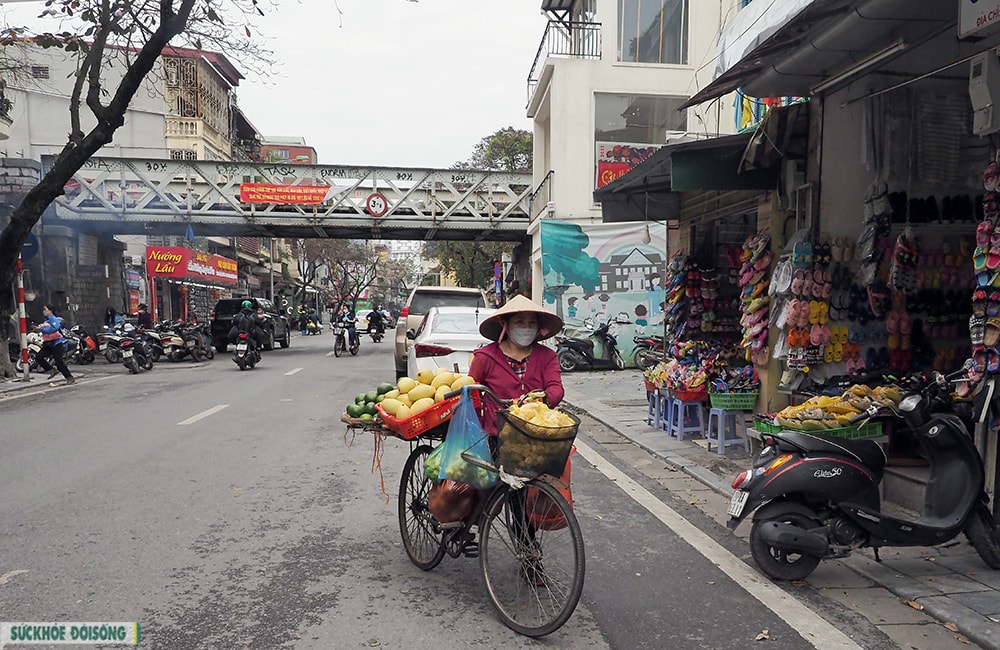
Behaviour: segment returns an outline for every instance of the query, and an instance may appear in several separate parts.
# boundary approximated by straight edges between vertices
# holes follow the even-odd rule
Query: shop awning
[[[702,103],[741,88],[753,97],[810,96],[816,86],[827,80],[849,82],[864,73],[881,72],[900,77],[911,77],[934,69],[943,62],[954,60],[963,54],[961,47],[974,45],[956,42],[956,47],[948,52],[938,48],[921,48],[934,38],[956,28],[958,2],[913,2],[909,0],[795,0],[779,3],[756,0],[740,11],[726,26],[720,39],[714,80],[685,103],[682,108]]]
[[[681,142],[666,145],[644,162],[621,177],[593,192],[594,201],[602,204],[602,221],[606,223],[641,221],[651,218],[661,220],[678,219],[680,211],[679,191],[771,189],[776,185],[777,169],[755,169],[739,174],[741,161],[754,132],[701,140]]]

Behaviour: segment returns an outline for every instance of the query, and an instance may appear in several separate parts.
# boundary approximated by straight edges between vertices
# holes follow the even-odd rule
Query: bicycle
[[[495,487],[479,494],[478,501],[470,514],[457,522],[441,523],[430,512],[427,498],[435,481],[425,475],[424,463],[435,447],[432,443],[446,438],[447,421],[410,440],[412,449],[404,465],[399,486],[398,519],[404,548],[412,563],[424,571],[434,569],[446,555],[453,557],[477,557],[491,603],[504,624],[520,634],[531,637],[545,636],[560,628],[571,617],[582,593],[585,571],[584,545],[581,529],[571,506],[557,489],[558,479],[550,474],[515,476],[495,465],[463,453],[463,460],[500,475]],[[473,385],[468,387],[490,396],[498,405],[509,405],[511,401],[498,399],[486,386]],[[460,394],[460,390],[444,396],[448,399]],[[503,455],[495,451],[494,462]]]

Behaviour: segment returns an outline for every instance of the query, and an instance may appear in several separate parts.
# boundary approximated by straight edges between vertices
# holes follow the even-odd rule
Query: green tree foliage
[[[40,182],[27,192],[9,214],[9,221],[0,234],[0,321],[5,323],[14,303],[11,287],[15,277],[18,254],[32,228],[49,205],[64,192],[64,186],[89,158],[112,141],[114,134],[124,123],[128,106],[167,45],[171,43],[226,52],[230,56],[238,56],[243,65],[266,60],[266,53],[257,46],[249,17],[264,14],[261,8],[268,0],[47,0],[40,17],[55,20],[58,32],[34,32],[24,27],[10,26],[0,30],[0,48],[28,43],[45,48],[60,49],[78,62],[69,99],[70,126],[67,141]],[[80,119],[85,110],[92,116],[91,120]],[[9,364],[4,364],[5,373],[9,371]],[[86,123],[95,125],[86,131]]]
[[[515,244],[477,241],[431,241],[425,247],[424,256],[438,260],[443,272],[452,274],[459,286],[478,287],[492,286],[494,274],[493,263],[501,260],[504,254],[512,251]],[[532,170],[532,134],[528,131],[506,127],[482,139],[475,147],[468,161],[457,163],[452,167],[458,168],[527,173]]]
[[[475,147],[471,157],[466,163],[459,163],[454,167],[481,169],[494,171],[527,172],[532,172],[533,137],[529,131],[506,127],[482,139]]]

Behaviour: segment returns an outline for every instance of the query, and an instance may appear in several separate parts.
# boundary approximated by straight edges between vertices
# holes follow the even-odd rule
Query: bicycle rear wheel
[[[442,542],[442,532],[437,522],[428,510],[428,494],[433,484],[424,474],[424,462],[433,449],[430,445],[422,444],[414,449],[405,462],[401,476],[398,499],[398,517],[401,536],[407,554],[414,565],[423,570],[430,570],[437,566],[443,558],[446,550]]]
[[[522,635],[540,637],[558,630],[571,616],[581,596],[585,572],[585,557],[582,533],[571,507],[559,492],[549,484],[540,480],[533,480],[527,485],[536,490],[529,509],[526,505],[527,488],[517,491],[503,486],[496,490],[484,510],[480,526],[480,564],[490,599],[504,624]],[[545,525],[537,529],[534,524]]]

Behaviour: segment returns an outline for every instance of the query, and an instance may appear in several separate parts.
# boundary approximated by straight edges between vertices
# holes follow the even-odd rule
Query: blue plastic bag
[[[467,386],[463,388],[462,396],[449,423],[448,431],[445,440],[442,444],[440,479],[448,479],[469,484],[478,489],[490,489],[496,484],[498,477],[496,473],[472,464],[461,457],[463,452],[492,465],[493,461],[486,434],[481,425]]]

